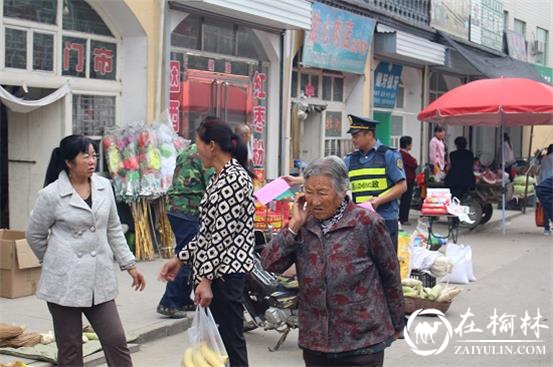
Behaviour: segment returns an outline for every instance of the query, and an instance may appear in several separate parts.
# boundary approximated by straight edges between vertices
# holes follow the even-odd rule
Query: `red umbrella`
[[[498,78],[496,79],[486,79],[474,81],[451,90],[440,97],[418,114],[418,119],[424,121],[457,125],[499,126],[544,125],[553,124],[553,87],[533,80],[521,78]]]
[[[503,126],[542,125],[553,125],[553,87],[533,80],[521,78],[499,78],[495,79],[484,79],[471,82],[453,89],[438,98],[417,115],[419,120],[442,124],[500,127],[503,134]],[[502,182],[503,189],[502,198],[502,230],[505,234],[505,180],[503,177]],[[505,161],[502,153],[502,167],[505,171]]]

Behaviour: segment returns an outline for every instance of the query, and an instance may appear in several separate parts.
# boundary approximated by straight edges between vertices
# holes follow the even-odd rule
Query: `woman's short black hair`
[[[400,148],[405,149],[412,143],[412,137],[410,136],[402,136],[400,139]]]
[[[445,128],[439,125],[438,125],[434,127],[434,133],[441,132],[445,131]]]
[[[456,145],[458,149],[466,149],[468,143],[466,138],[462,136],[458,136],[454,141],[455,146]]]

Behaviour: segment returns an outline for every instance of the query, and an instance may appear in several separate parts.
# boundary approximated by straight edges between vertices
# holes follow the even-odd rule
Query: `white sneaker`
[[[547,236],[551,236],[552,234],[553,233],[549,230],[544,230],[544,235]]]

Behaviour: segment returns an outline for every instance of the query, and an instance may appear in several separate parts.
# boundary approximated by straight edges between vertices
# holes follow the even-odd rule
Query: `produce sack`
[[[476,281],[473,271],[472,254],[471,246],[465,245],[460,245],[451,243],[447,245],[446,252],[446,257],[454,264],[451,272],[441,279],[441,282],[444,282],[460,284],[467,284],[471,281]]]
[[[188,344],[186,345],[183,360],[183,367],[203,366],[224,367],[229,367],[229,358],[219,333],[215,321],[209,308],[205,308],[198,306],[190,328],[187,330],[188,340]]]

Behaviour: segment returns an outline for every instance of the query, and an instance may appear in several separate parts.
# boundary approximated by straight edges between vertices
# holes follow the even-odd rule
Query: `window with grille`
[[[545,65],[547,64],[548,54],[548,45],[549,39],[548,31],[542,28],[538,27],[537,26],[536,31],[537,50],[536,48],[535,53],[536,51],[535,63]]]
[[[349,153],[353,151],[353,146],[351,138],[347,137],[348,138],[335,138],[325,139],[324,156],[332,155],[336,155],[340,157],[343,157]]]
[[[403,134],[403,117],[401,116],[392,115],[391,118],[391,146],[399,149],[399,140],[400,138]]]
[[[115,108],[116,100],[115,96],[80,95],[76,94],[73,97],[73,133],[85,135],[91,137],[100,137],[104,135],[106,131],[115,126],[115,117],[116,113]]]
[[[64,0],[63,21],[63,29],[66,30],[95,34],[104,36],[113,37],[113,35],[105,23],[97,13],[88,3],[83,0]]]
[[[5,66],[9,68],[27,69],[27,31],[25,30],[9,28],[5,28]]]
[[[56,23],[57,9],[57,0],[4,0],[4,16],[17,19],[28,20],[40,23],[55,25]]]

